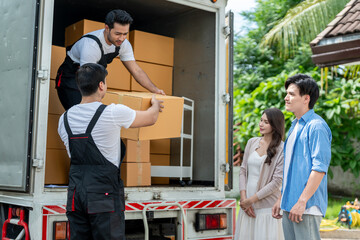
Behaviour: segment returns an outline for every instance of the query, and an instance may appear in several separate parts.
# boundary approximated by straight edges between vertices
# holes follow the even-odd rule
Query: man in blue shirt
[[[319,96],[319,89],[316,82],[309,76],[302,74],[298,74],[288,78],[285,84],[285,88],[287,92],[285,99],[285,107],[287,111],[293,112],[296,118],[292,123],[284,148],[284,169],[283,182],[281,196],[272,209],[272,214],[274,218],[282,218],[280,210],[283,210],[283,227],[285,239],[297,239],[301,240],[306,239],[321,239],[319,231],[320,223],[322,218],[325,214],[327,206],[327,179],[326,175],[330,163],[331,155],[331,131],[326,122],[318,115],[314,112],[313,108]]]

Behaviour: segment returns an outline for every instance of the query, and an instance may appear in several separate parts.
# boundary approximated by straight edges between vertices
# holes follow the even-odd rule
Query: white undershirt
[[[120,131],[122,127],[127,128],[132,124],[136,116],[136,112],[128,107],[120,104],[111,104],[106,107],[94,127],[91,134],[96,145],[105,158],[119,168],[120,160]],[[85,133],[87,126],[94,115],[97,109],[102,104],[99,102],[91,102],[93,103],[79,104],[74,106],[68,110],[68,123],[73,134],[78,134]],[[69,157],[70,155],[68,137],[63,121],[63,115],[59,118],[58,132],[67,150]]]
[[[76,42],[73,46],[70,51],[67,52],[68,56],[75,62],[80,63],[80,67],[81,66],[86,63],[97,63],[101,58],[101,51],[97,42],[92,39],[87,37],[83,37],[83,38]],[[121,45],[119,52],[119,56],[121,61],[135,61],[133,50],[131,44],[126,38]],[[115,52],[115,47],[113,44],[109,45],[106,43],[104,35],[104,29],[99,30],[88,33],[88,34],[96,36],[101,42],[104,53],[105,54],[111,53]]]
[[[284,164],[284,172],[283,187],[283,191],[285,191],[287,183],[287,179],[289,167],[292,159],[292,155],[295,141],[297,136],[298,126],[299,121],[298,120],[292,132],[288,138],[286,146],[286,152]],[[304,214],[315,215],[323,216],[318,206],[312,206],[304,211]],[[282,200],[280,201],[283,201],[283,197]]]
[[[286,152],[284,164],[284,171],[283,188],[284,192],[287,184],[287,182],[288,170],[290,165],[291,159],[292,154],[294,145],[296,138],[298,127],[298,122],[297,122],[292,132],[288,138],[286,146]]]

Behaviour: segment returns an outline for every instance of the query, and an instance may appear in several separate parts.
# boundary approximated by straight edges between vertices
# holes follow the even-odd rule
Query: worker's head
[[[132,17],[125,11],[124,10],[116,9],[118,10],[113,10],[108,13],[105,19],[105,37],[107,41],[116,46],[120,46],[122,43],[126,38],[129,31],[130,25],[133,21]]]
[[[106,84],[105,79],[107,75],[107,71],[102,65],[94,63],[88,63],[81,66],[76,73],[76,80],[77,84],[82,96],[89,96],[94,94],[98,92],[99,89],[100,93],[102,98],[105,94],[107,89],[107,85]]]
[[[297,74],[288,78],[285,83],[285,87],[287,94],[284,99],[285,101],[285,107],[287,111],[293,112],[296,116],[300,116],[308,111],[308,110],[313,108],[319,96],[319,88],[317,84],[314,79],[307,75],[303,74]]]

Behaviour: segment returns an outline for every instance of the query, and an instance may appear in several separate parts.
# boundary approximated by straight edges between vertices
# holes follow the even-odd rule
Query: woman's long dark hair
[[[284,125],[284,116],[282,112],[279,109],[275,108],[270,108],[265,110],[264,110],[263,114],[266,114],[269,123],[272,128],[272,139],[268,147],[267,152],[267,157],[265,161],[265,163],[271,164],[271,159],[275,156],[277,152],[277,148],[280,144],[284,137],[285,130]]]

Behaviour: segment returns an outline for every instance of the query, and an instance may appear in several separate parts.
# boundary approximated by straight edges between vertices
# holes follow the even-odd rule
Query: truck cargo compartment
[[[193,164],[192,181],[187,187],[195,188],[203,186],[214,187],[215,183],[215,111],[216,73],[215,69],[216,49],[216,14],[211,12],[163,0],[155,0],[107,1],[100,3],[95,0],[84,1],[76,0],[54,0],[54,7],[53,32],[52,46],[65,47],[65,31],[67,27],[84,19],[103,23],[106,15],[112,9],[122,9],[126,11],[133,17],[134,21],[130,28],[130,32],[134,30],[172,38],[174,42],[172,74],[172,84],[171,95],[188,98],[194,100]],[[180,166],[180,138],[169,139],[169,149],[160,149],[159,159],[164,159],[161,152],[169,151],[170,166]],[[160,180],[160,185],[151,185],[160,189],[167,186],[180,187],[179,178],[162,178],[166,182]],[[183,143],[184,152],[183,165],[190,166],[190,142],[185,139]],[[191,114],[185,112],[184,119],[184,133],[189,132]],[[53,82],[50,87],[50,99],[57,99],[57,94]],[[48,112],[51,116],[55,115],[59,118],[59,113]],[[150,156],[154,159],[158,153],[154,152]],[[53,146],[57,144],[48,140],[48,148],[50,142]],[[47,129],[53,134],[57,130]],[[49,69],[53,73],[58,69]],[[52,175],[45,172],[46,177]],[[50,126],[57,127],[57,123]],[[184,183],[189,183],[186,178]],[[64,148],[58,151],[64,152]],[[127,71],[124,67],[122,71]]]

